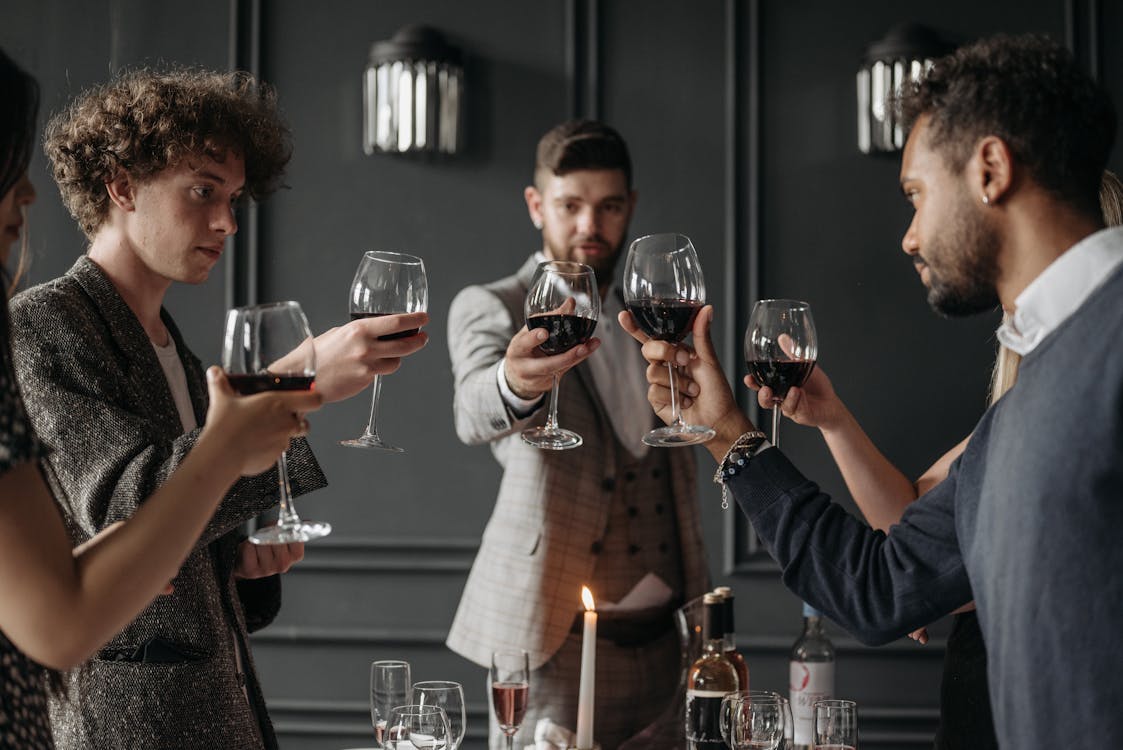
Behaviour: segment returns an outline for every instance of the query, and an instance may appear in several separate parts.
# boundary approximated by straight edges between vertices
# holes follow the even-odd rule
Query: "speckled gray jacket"
[[[280,607],[279,577],[236,582],[232,575],[241,524],[277,503],[276,470],[238,482],[224,500],[174,581],[174,594],[159,597],[69,680],[68,699],[52,701],[50,714],[59,749],[220,748],[227,750],[273,748],[277,745],[249,652],[247,633],[270,623]],[[192,447],[200,430],[184,434],[174,401],[154,349],[138,320],[99,267],[83,255],[66,275],[21,293],[11,303],[12,344],[16,368],[31,420],[50,453],[44,470],[76,544],[112,522],[125,519],[168,478]],[[161,311],[183,363],[197,422],[202,425],[208,405],[202,364],[187,348],[168,313]],[[291,448],[289,464],[293,491],[299,495],[327,484],[305,440]],[[140,661],[138,650],[155,637],[172,646],[172,656]],[[238,674],[236,653],[239,644],[245,656],[244,676]],[[242,696],[242,680],[254,708]]]

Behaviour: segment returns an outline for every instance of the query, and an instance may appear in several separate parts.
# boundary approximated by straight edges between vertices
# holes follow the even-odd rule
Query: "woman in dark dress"
[[[240,476],[258,474],[270,468],[293,437],[307,433],[306,413],[319,407],[321,397],[313,392],[276,392],[237,397],[217,367],[208,372],[210,404],[205,426],[193,450],[174,474],[129,521],[110,527],[73,551],[64,524],[38,465],[43,452],[27,419],[12,366],[6,295],[0,301],[0,747],[36,750],[53,747],[47,714],[46,669],[72,669],[133,619],[156,596],[165,591],[227,490]],[[0,268],[5,268],[12,245],[26,237],[24,211],[36,196],[26,174],[35,133],[38,90],[34,80],[0,50]]]

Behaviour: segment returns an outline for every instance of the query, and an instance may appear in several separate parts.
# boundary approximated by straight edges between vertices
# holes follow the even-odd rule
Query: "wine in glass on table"
[[[233,389],[245,396],[271,390],[308,390],[313,387],[315,372],[315,358],[313,340],[307,321],[297,302],[280,302],[232,309],[226,318],[222,358],[223,368]],[[281,544],[310,541],[330,534],[331,524],[301,520],[293,504],[288,476],[286,454],[282,453],[278,461],[280,507],[278,521],[275,525],[258,529],[249,538],[254,544]]]
[[[513,750],[514,737],[520,729],[528,707],[529,691],[529,656],[525,650],[505,650],[493,652],[489,676],[492,706],[499,727],[505,736],[507,750]]]
[[[408,704],[391,708],[383,740],[383,747],[389,750],[448,750],[450,746],[450,731],[447,716],[440,707],[429,705]]]
[[[370,251],[365,253],[359,265],[350,289],[349,308],[351,320],[405,313],[426,311],[428,294],[426,273],[423,261],[415,256],[392,252]],[[404,452],[402,448],[387,443],[379,435],[376,423],[381,387],[381,377],[377,375],[373,378],[371,409],[364,433],[358,438],[341,441],[343,446],[394,452]],[[379,336],[379,340],[390,340],[409,337],[418,333],[418,328]]]
[[[813,710],[812,746],[814,750],[858,750],[857,704],[853,701],[845,700],[827,700],[814,702]]]
[[[772,444],[779,447],[779,428],[782,402],[790,389],[804,385],[815,366],[818,348],[816,330],[810,307],[806,302],[783,299],[758,300],[752,311],[745,337],[744,350],[748,370],[759,385],[771,388],[773,392],[772,427]]]
[[[383,746],[385,739],[385,730],[393,707],[409,704],[411,699],[411,668],[408,662],[397,660],[378,660],[371,663],[370,678],[370,706],[372,723],[378,745]]]
[[[457,750],[464,739],[466,727],[466,713],[463,688],[460,683],[448,681],[422,681],[413,684],[411,703],[424,706],[437,706],[444,711],[448,721],[450,732],[448,750]]]
[[[549,261],[539,264],[526,298],[524,308],[527,328],[532,329],[543,328],[549,336],[538,346],[544,355],[551,356],[561,354],[588,341],[596,328],[601,302],[593,270],[588,265],[567,261]],[[557,405],[560,374],[554,373],[546,425],[524,430],[521,434],[523,441],[542,449],[561,450],[579,447],[584,440],[576,433],[558,426]]]
[[[705,286],[700,262],[689,238],[680,234],[655,234],[636,239],[630,246],[624,270],[624,295],[626,307],[639,327],[649,338],[678,344],[689,334],[698,313],[705,304]],[[680,413],[674,366],[668,361],[672,414],[671,424],[645,434],[643,440],[647,445],[667,447],[687,446],[708,441],[716,434],[711,427],[686,424]]]

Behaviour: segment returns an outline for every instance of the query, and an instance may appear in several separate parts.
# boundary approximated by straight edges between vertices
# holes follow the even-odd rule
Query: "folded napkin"
[[[557,724],[548,718],[541,718],[536,725],[534,735],[534,744],[526,746],[525,750],[567,750],[567,748],[574,747],[576,742],[576,737],[575,733]],[[600,750],[600,743],[594,743],[594,750]]]

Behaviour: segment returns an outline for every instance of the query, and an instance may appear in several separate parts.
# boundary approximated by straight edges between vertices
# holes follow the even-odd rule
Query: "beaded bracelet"
[[[728,479],[737,474],[746,464],[748,460],[766,438],[766,434],[758,430],[745,432],[733,442],[718,467],[713,477],[713,482],[722,486],[722,500],[721,507],[725,509],[729,508],[728,489],[725,483]]]

